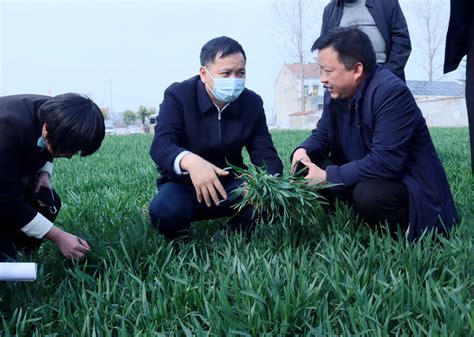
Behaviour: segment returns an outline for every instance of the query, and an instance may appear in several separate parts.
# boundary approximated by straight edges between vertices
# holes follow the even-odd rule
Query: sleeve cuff
[[[40,172],[46,172],[48,173],[50,177],[52,177],[53,167],[54,166],[53,163],[48,161],[48,162],[44,163],[46,164],[38,170],[38,174]]]
[[[343,180],[341,175],[340,174],[339,167],[335,165],[329,165],[326,169],[326,181],[333,183],[343,183]]]
[[[181,170],[180,166],[180,162],[183,157],[188,154],[192,152],[189,151],[183,151],[177,155],[174,160],[173,168],[174,172],[178,175],[188,174],[188,172],[184,171]]]
[[[37,213],[37,214],[27,225],[20,229],[28,236],[33,237],[39,239],[43,238],[51,229],[53,227],[53,223],[51,222],[40,213]]]

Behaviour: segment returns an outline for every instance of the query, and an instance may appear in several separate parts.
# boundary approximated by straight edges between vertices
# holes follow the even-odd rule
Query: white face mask
[[[233,77],[231,78],[227,78],[213,77],[208,69],[204,68],[207,72],[214,82],[214,86],[212,91],[215,98],[220,102],[227,103],[235,101],[241,94],[245,88],[245,78],[237,78]]]

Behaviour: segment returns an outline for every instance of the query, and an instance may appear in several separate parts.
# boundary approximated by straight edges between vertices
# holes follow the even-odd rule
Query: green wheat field
[[[333,216],[323,212],[317,217],[305,217],[305,212],[298,212],[302,218],[290,223],[260,224],[251,238],[223,230],[217,241],[212,239],[225,220],[194,223],[190,239],[172,243],[159,235],[149,226],[148,205],[156,190],[156,170],[148,154],[152,135],[112,136],[106,138],[101,149],[89,158],[57,159],[53,184],[63,200],[63,208],[56,224],[80,235],[88,241],[93,251],[81,262],[66,261],[51,243],[45,243],[35,256],[21,256],[22,261],[33,260],[39,264],[38,278],[34,283],[0,282],[1,336],[305,336],[474,336],[474,225],[474,179],[470,173],[468,129],[431,129],[432,136],[447,173],[462,222],[452,233],[451,237],[435,239],[429,235],[416,244],[408,244],[402,237],[395,241],[386,232],[369,230],[345,204],[338,205]],[[310,131],[273,131],[274,142],[288,173],[290,153],[308,135]]]

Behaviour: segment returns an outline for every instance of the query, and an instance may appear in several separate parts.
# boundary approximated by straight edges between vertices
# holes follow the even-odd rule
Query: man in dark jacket
[[[449,24],[446,40],[444,68],[444,74],[456,70],[463,57],[467,55],[466,66],[466,75],[465,92],[470,135],[471,157],[471,166],[473,174],[474,172],[474,2],[471,0],[451,0],[450,4],[451,8]]]
[[[397,0],[333,0],[324,8],[321,35],[323,35],[332,28],[342,26],[349,26],[354,25],[363,30],[369,36],[376,53],[377,63],[390,70],[401,79],[405,82],[405,76],[404,69],[411,52],[411,44],[407,24],[403,13]]]
[[[87,242],[53,225],[61,205],[59,197],[52,189],[50,181],[53,166],[52,162],[54,157],[70,157],[80,152],[81,156],[90,155],[98,149],[104,137],[104,121],[101,111],[89,98],[70,93],[52,97],[33,95],[19,95],[0,97],[0,261],[10,258],[15,259],[17,250],[34,251],[39,247],[45,237],[54,242],[65,256],[77,259],[82,258],[89,249]]]
[[[411,93],[404,83],[389,71],[376,65],[375,54],[368,36],[359,29],[351,27],[338,27],[321,36],[312,47],[318,51],[318,59],[322,73],[321,80],[326,89],[324,110],[316,129],[292,154],[292,167],[299,160],[310,169],[306,178],[340,184],[332,190],[332,196],[348,200],[369,224],[374,225],[387,221],[392,232],[396,232],[399,225],[403,231],[409,229],[409,239],[413,240],[421,236],[425,231],[434,229],[440,232],[447,232],[458,218],[446,175],[433,144],[424,119]]]
[[[158,179],[158,193],[150,204],[150,214],[153,226],[166,236],[172,238],[182,235],[189,227],[192,221],[235,215],[235,211],[232,207],[239,200],[230,193],[240,185],[232,172],[223,169],[230,164],[245,168],[242,153],[243,147],[247,149],[252,163],[265,168],[270,175],[282,173],[282,164],[274,147],[266,123],[266,119],[261,98],[256,94],[245,87],[245,74],[246,58],[245,53],[239,42],[227,37],[218,37],[206,43],[202,48],[200,57],[201,65],[198,75],[182,82],[172,84],[165,92],[160,108],[150,153],[161,175]],[[252,210],[246,210],[236,215],[231,221],[231,227],[246,230],[252,226]]]

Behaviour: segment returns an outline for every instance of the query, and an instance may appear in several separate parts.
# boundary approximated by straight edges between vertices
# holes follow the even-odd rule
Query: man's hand
[[[308,183],[311,184],[317,184],[322,181],[326,181],[327,178],[325,169],[323,170],[315,164],[310,161],[311,162],[306,162],[302,160],[301,162],[307,167],[308,167],[308,174],[303,178],[312,180]]]
[[[295,166],[298,161],[300,161],[303,163],[311,163],[311,161],[305,149],[303,148],[298,148],[293,154],[291,165],[291,172],[295,172],[293,171],[297,168]]]
[[[322,181],[326,181],[326,171],[319,168],[316,164],[312,163],[305,149],[299,147],[294,153],[292,158],[291,171],[294,172],[297,161],[301,161],[301,163],[305,165],[308,169],[308,174],[303,178],[315,181],[309,183],[316,183]]]
[[[195,154],[189,153],[182,158],[180,162],[180,168],[189,173],[196,192],[197,200],[201,203],[203,199],[208,207],[211,207],[211,198],[217,207],[219,204],[219,193],[224,199],[228,198],[224,188],[219,180],[218,176],[225,176],[229,174],[228,172],[221,169],[212,164]]]
[[[78,259],[82,259],[85,255],[90,249],[90,247],[86,241],[55,226],[53,226],[51,230],[46,234],[46,237],[55,243],[66,258]]]
[[[34,191],[35,191],[36,194],[40,190],[41,186],[44,186],[48,188],[49,189],[51,189],[50,176],[48,172],[42,171],[38,173],[37,179]]]

